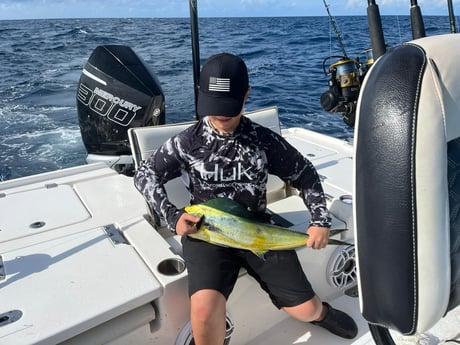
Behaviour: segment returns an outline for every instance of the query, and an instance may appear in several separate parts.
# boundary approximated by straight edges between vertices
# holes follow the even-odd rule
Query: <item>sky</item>
[[[17,19],[66,18],[125,18],[148,17],[156,18],[161,17],[189,17],[189,0],[50,0],[0,0],[0,20]],[[291,16],[320,16],[327,15],[323,0],[197,0],[198,6],[198,16],[206,17]],[[352,15],[366,15],[368,0],[326,0],[333,16]],[[410,0],[376,0],[380,11],[381,15],[408,15],[411,2]],[[448,15],[447,6],[447,0],[419,0],[418,3],[424,15]],[[453,0],[455,16],[460,15],[460,0]]]

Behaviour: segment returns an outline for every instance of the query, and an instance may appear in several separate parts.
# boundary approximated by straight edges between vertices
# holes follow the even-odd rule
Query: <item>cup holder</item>
[[[353,201],[353,199],[351,195],[341,195],[340,197],[340,201],[347,205],[352,205]]]
[[[184,261],[180,259],[173,258],[169,258],[160,262],[157,267],[158,271],[163,275],[172,276],[180,274],[185,270],[186,266]]]

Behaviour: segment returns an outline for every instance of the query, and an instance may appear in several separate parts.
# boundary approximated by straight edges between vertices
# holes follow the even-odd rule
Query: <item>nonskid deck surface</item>
[[[237,312],[232,312],[233,303],[238,303],[238,297],[231,296],[229,303],[229,312],[233,319],[235,324],[234,332],[231,343],[233,345],[241,345],[310,344],[338,345],[353,344],[372,344],[370,335],[366,321],[359,315],[358,300],[355,298],[343,296],[331,301],[330,304],[336,308],[345,311],[354,318],[358,325],[359,333],[355,339],[351,340],[340,338],[317,326],[296,320],[290,317],[282,311],[277,310],[273,305],[265,304],[261,311],[255,303],[248,307],[239,309]],[[269,299],[263,292],[257,291],[253,291],[253,298],[255,302],[260,298]],[[244,335],[252,335],[245,339]],[[260,318],[262,314],[265,318]]]

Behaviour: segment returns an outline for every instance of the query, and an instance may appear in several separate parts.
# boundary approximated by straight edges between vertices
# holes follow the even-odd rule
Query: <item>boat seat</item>
[[[446,313],[460,304],[460,85],[460,70],[457,65],[460,60],[460,34],[449,34],[418,39],[393,48],[380,57],[366,76],[358,102],[355,142],[354,210],[361,307],[362,315],[371,323],[409,335],[425,332],[436,324]]]
[[[129,129],[128,134],[135,167],[137,170],[142,160],[146,159],[160,146],[169,138],[185,129],[195,123],[195,121],[157,126],[133,128]],[[277,107],[270,107],[255,111],[247,112],[243,114],[255,122],[269,128],[281,135],[281,131]],[[168,182],[165,186],[166,191],[171,202],[178,207],[183,207],[189,204],[190,195],[179,177]],[[267,202],[272,202],[285,197],[286,193],[285,183],[279,178],[273,175],[269,175],[267,186]],[[158,224],[159,219],[149,207],[149,212]]]

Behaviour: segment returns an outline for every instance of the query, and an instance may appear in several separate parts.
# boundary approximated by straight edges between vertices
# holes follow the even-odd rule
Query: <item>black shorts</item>
[[[315,294],[302,269],[295,250],[271,251],[266,253],[264,259],[258,257],[249,251],[231,248],[222,247],[188,237],[183,235],[182,240],[184,257],[188,270],[189,296],[202,289],[212,289],[221,292],[227,300],[237,280],[240,268],[245,268],[249,274],[257,280],[262,288],[268,293],[274,305],[279,308],[296,306],[313,298]]]

